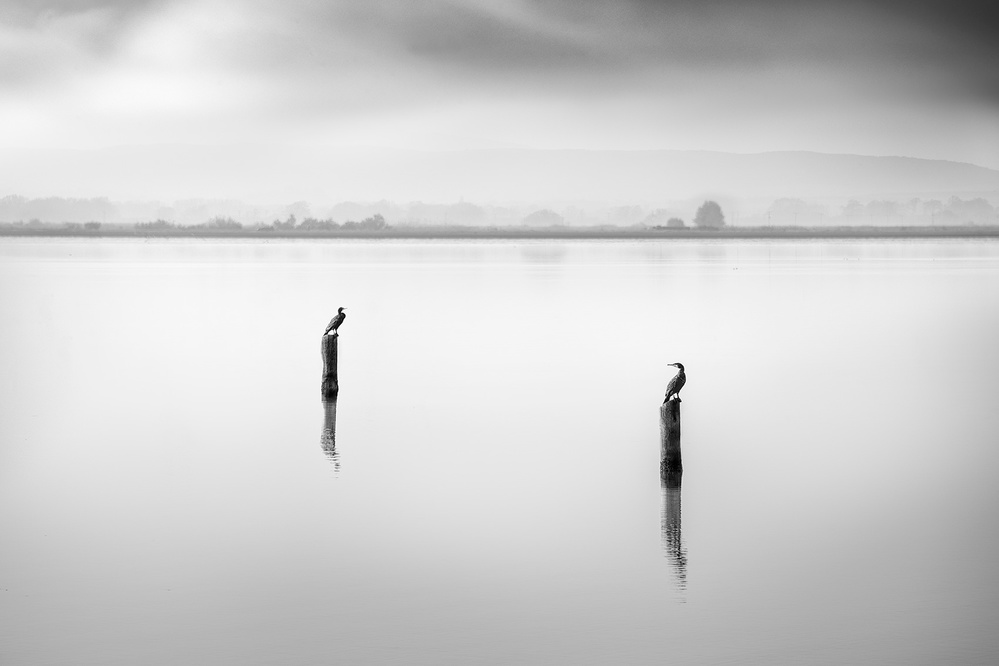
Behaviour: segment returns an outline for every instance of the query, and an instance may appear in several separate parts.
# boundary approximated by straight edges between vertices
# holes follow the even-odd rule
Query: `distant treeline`
[[[216,235],[228,233],[311,232],[364,231],[380,231],[389,228],[383,217],[377,214],[360,221],[346,221],[341,224],[329,219],[306,218],[299,223],[293,215],[284,220],[275,220],[269,225],[256,224],[247,226],[229,217],[216,217],[202,224],[190,225],[181,225],[162,219],[130,225],[124,224],[107,224],[95,221],[80,223],[74,222],[50,223],[34,219],[27,222],[0,222],[0,232],[5,230],[9,232],[86,233],[99,234],[103,233],[145,235]]]
[[[392,229],[381,214],[376,213],[359,221],[348,220],[341,224],[330,218],[322,219],[307,216],[300,223],[294,214],[290,214],[285,220],[275,219],[269,224],[246,225],[230,217],[217,216],[204,223],[191,225],[181,225],[162,219],[130,225],[110,224],[94,221],[82,223],[75,222],[49,223],[34,219],[24,222],[0,223],[0,230],[7,229],[14,231],[83,232],[96,233],[114,231],[125,233],[131,230],[140,235],[212,235],[243,232],[266,233],[296,233],[379,232]],[[521,227],[533,229],[565,229],[564,219],[554,211],[543,209],[534,212],[525,217]],[[719,204],[713,201],[707,201],[695,212],[694,223],[700,228],[719,228],[725,225],[724,215]],[[398,225],[399,229],[411,228],[452,230],[470,228],[484,228],[458,224],[444,225],[404,225]],[[682,219],[674,217],[666,220],[666,226],[654,225],[653,229],[667,228],[674,229],[686,227]],[[517,225],[507,225],[503,228],[517,228]],[[614,229],[614,225],[604,225]],[[646,225],[636,225],[642,229]],[[497,227],[484,227],[491,230]]]
[[[367,219],[361,222],[350,222],[334,226],[313,226],[304,222],[293,227],[258,226],[250,228],[222,221],[192,226],[179,226],[160,221],[135,225],[103,225],[96,223],[58,225],[42,223],[0,223],[0,236],[210,238],[289,238],[482,239],[681,239],[767,239],[850,238],[861,239],[914,238],[999,238],[999,225],[947,226],[851,226],[829,227],[781,226],[703,226],[699,227],[657,226],[653,227],[637,226],[624,227],[607,225],[584,227],[561,226],[539,227],[520,226],[480,227],[453,225],[421,225],[375,226]]]
[[[567,206],[559,208],[480,206],[465,201],[453,204],[412,203],[400,205],[385,201],[366,203],[344,202],[325,209],[325,215],[314,215],[306,201],[283,206],[261,207],[233,201],[187,201],[165,206],[155,202],[112,202],[107,199],[30,199],[18,196],[0,197],[0,225],[37,229],[54,225],[70,230],[99,230],[135,228],[148,232],[165,231],[219,233],[236,231],[313,233],[352,230],[376,231],[390,227],[523,227],[544,229],[559,227],[683,228],[691,226],[793,226],[834,228],[840,226],[958,226],[999,224],[999,209],[986,198],[908,199],[904,201],[884,200],[841,200],[834,202],[787,198],[757,202],[718,200],[722,203],[696,201],[678,202],[668,207],[651,209],[640,206]]]
[[[268,225],[257,224],[246,227],[241,223],[229,217],[216,217],[203,224],[182,226],[161,219],[150,222],[136,223],[135,228],[141,231],[208,231],[217,232],[249,230],[259,232],[290,231],[317,232],[343,230],[361,230],[378,231],[388,227],[382,215],[377,214],[360,221],[346,221],[341,224],[331,219],[319,219],[308,217],[299,222],[293,214],[284,220],[275,220]]]
[[[855,200],[850,200],[838,209],[800,199],[786,198],[775,200],[767,210],[765,221],[758,215],[754,221],[781,226],[822,226],[826,224],[855,224],[889,226],[918,223],[933,226],[999,224],[999,210],[984,198],[962,199],[953,195],[947,200],[912,198],[905,201],[881,200],[872,200],[865,203]]]

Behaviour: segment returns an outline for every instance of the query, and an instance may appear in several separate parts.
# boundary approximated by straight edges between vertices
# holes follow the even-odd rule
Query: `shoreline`
[[[837,228],[785,227],[730,227],[719,229],[616,229],[555,228],[537,229],[513,228],[393,228],[380,230],[284,231],[177,229],[147,230],[117,229],[83,230],[10,227],[0,228],[0,237],[130,238],[293,239],[478,240],[698,240],[723,239],[727,240],[860,239],[999,239],[999,226],[966,226],[962,227],[841,227]]]

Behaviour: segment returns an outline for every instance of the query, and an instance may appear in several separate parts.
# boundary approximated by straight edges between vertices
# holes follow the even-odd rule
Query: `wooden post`
[[[337,352],[338,333],[331,335],[324,335],[322,338],[321,351],[324,365],[323,370],[321,389],[322,396],[324,400],[335,400],[338,395]]]
[[[682,465],[680,439],[680,400],[672,399],[660,406],[661,452],[661,477],[666,482],[679,484],[680,475],[682,475]]]

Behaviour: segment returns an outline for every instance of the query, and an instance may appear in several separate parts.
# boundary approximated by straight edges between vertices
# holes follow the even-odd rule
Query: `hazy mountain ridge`
[[[746,154],[700,151],[472,151],[462,154],[462,163],[452,163],[455,153],[436,158],[445,168],[465,171],[464,183],[479,175],[513,177],[526,189],[547,191],[548,198],[578,200],[595,199],[646,203],[664,197],[670,200],[707,196],[748,198],[825,197],[946,196],[986,192],[999,193],[999,171],[964,163],[903,157],[846,155],[790,151]]]

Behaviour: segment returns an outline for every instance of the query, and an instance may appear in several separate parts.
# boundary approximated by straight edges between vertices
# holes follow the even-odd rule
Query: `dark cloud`
[[[543,69],[593,66],[597,64],[593,50],[559,29],[554,30],[537,22],[535,17],[518,7],[504,12],[484,3],[432,0],[416,3],[399,0],[376,0],[372,2],[337,2],[302,5],[300,19],[310,23],[310,29],[319,28],[332,34],[345,35],[354,43],[382,52],[406,55],[414,59],[446,65],[455,64],[469,69],[494,70]]]
[[[152,5],[163,5],[165,0],[42,0],[38,1],[32,0],[4,0],[0,5],[6,9],[13,8],[38,14],[74,12],[105,8],[112,8],[124,11],[140,11],[145,7]]]
[[[362,2],[303,3],[297,6],[302,22],[337,33],[342,31],[372,48],[397,53],[417,61],[477,76],[512,75],[542,79],[555,72],[597,76],[616,75],[656,68],[724,68],[744,70],[782,66],[813,66],[846,72],[853,70],[862,78],[882,77],[893,86],[900,79],[923,80],[928,89],[941,89],[992,100],[999,89],[999,42],[994,37],[987,3],[962,0],[947,2],[846,1],[835,3],[746,0],[614,0],[532,0],[517,3],[451,2],[440,0],[416,3],[393,0],[366,0]]]
[[[124,16],[146,12],[149,8],[164,5],[166,0],[48,0],[37,2],[30,0],[1,0],[0,5],[0,16],[4,21],[19,24],[30,24],[41,19],[97,11],[105,11]]]
[[[978,0],[931,1],[873,0],[806,1],[792,0],[622,0],[612,3],[595,0],[531,0],[539,12],[555,19],[573,23],[597,22],[614,29],[665,41],[676,40],[691,57],[740,58],[748,51],[782,59],[803,59],[858,56],[943,58],[953,62],[981,59],[991,65],[999,64],[999,40],[995,39],[994,2]]]
[[[416,5],[417,11],[405,11],[399,4],[373,15],[378,24],[376,29],[389,38],[400,38],[399,45],[414,56],[432,59],[459,59],[469,67],[509,67],[513,68],[585,66],[594,62],[590,50],[563,34],[545,30],[520,16],[487,11],[475,6],[438,2],[427,2]],[[370,23],[370,19],[355,15],[356,24]]]
[[[748,150],[798,147],[883,153],[984,156],[994,164],[994,122],[999,104],[999,51],[984,2],[950,2],[734,0],[421,0],[67,0],[43,2],[0,0],[0,121],[0,131],[31,121],[35,134],[16,133],[22,143],[100,134],[107,142],[197,140],[190,137],[249,137],[324,136],[331,142],[411,145],[674,146]]]
[[[265,26],[245,37],[245,44],[228,45],[234,55],[244,54],[253,66],[276,69],[306,66],[349,66],[351,61],[395,60],[399,67],[424,66],[445,75],[478,79],[481,85],[517,80],[557,85],[559,75],[606,85],[617,79],[679,69],[695,75],[701,70],[751,71],[778,67],[822,69],[857,75],[858,80],[898,84],[999,103],[999,40],[995,39],[989,3],[972,0],[937,1],[845,0],[834,2],[775,0],[522,0],[511,2],[468,0],[232,0],[292,27],[282,34]],[[79,48],[98,56],[110,53],[134,17],[150,15],[179,0],[2,0],[2,22],[32,26],[61,17],[101,11],[104,25],[80,37]],[[29,75],[35,63],[26,55],[17,64],[7,63],[8,76]],[[329,45],[345,42],[357,51],[352,57]],[[271,62],[260,62],[265,53]]]
[[[0,30],[14,31],[20,38],[17,44],[0,44],[0,82],[9,85],[30,85],[65,73],[79,67],[82,58],[106,58],[111,56],[134,18],[142,16],[165,3],[161,0],[52,0],[45,2],[33,2],[29,0],[0,0]]]

